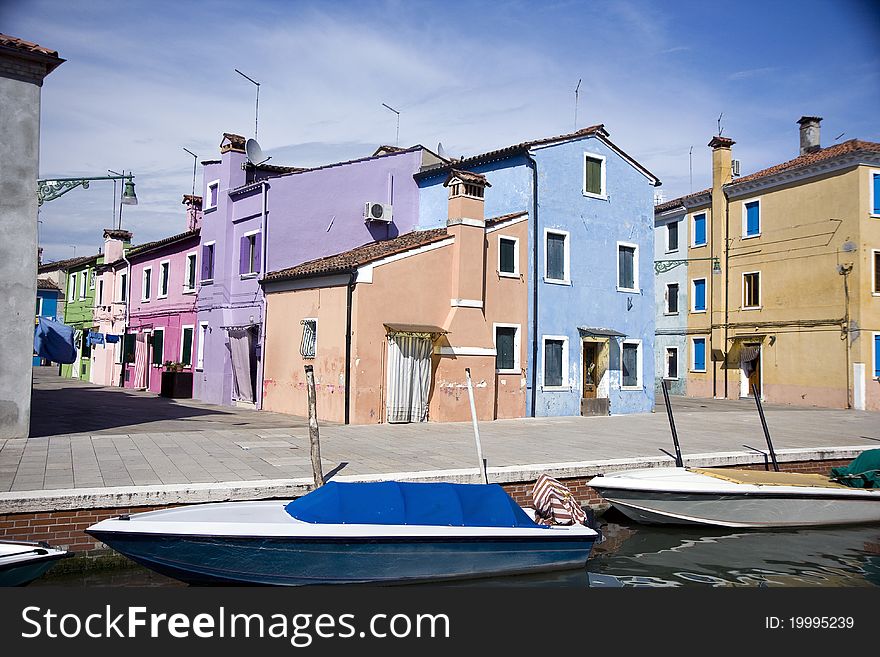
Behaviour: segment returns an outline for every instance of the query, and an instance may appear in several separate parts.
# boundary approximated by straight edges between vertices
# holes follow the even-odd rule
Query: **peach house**
[[[307,415],[304,366],[312,363],[315,372],[318,415],[321,420],[356,423],[462,421],[471,418],[464,368],[470,368],[478,417],[482,420],[525,416],[526,392],[528,213],[522,212],[488,219],[484,218],[484,194],[489,182],[481,174],[452,170],[445,181],[449,191],[447,227],[408,233],[268,274],[262,282],[266,295],[266,363],[263,381],[264,409],[299,415]]]

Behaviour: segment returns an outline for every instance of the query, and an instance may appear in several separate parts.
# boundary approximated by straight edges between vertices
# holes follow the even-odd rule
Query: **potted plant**
[[[164,370],[161,376],[161,381],[160,396],[171,398],[191,398],[193,383],[192,372],[185,363],[178,362],[166,361],[164,364]]]

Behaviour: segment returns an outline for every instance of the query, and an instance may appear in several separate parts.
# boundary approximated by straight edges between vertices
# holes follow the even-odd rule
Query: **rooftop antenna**
[[[840,139],[841,137],[845,135],[845,132],[841,132],[837,137],[835,137],[834,141],[836,141]]]
[[[192,186],[192,196],[195,196],[196,168],[197,164],[197,159],[198,159],[197,155],[188,149],[183,146],[183,150],[194,157],[193,171]]]
[[[116,178],[113,181],[113,192],[112,215],[112,226],[116,227]],[[119,175],[115,172],[108,169],[108,173]]]
[[[233,69],[240,75],[248,80],[256,86],[256,96],[255,119],[255,130],[254,139],[258,138],[258,119],[259,101],[259,97],[260,83],[254,80],[237,69]]]
[[[689,150],[689,165],[690,187],[690,193],[694,192],[693,191],[692,158],[693,146],[691,146]]]
[[[718,134],[719,138],[721,136],[723,131],[721,125],[721,120],[723,116],[723,111],[719,116],[717,121],[718,127]]]
[[[578,127],[578,121],[577,117],[578,111],[578,99],[579,89],[582,79],[579,79],[578,83],[575,90],[575,97],[574,120],[574,130],[577,131]]]
[[[395,146],[399,146],[399,133],[400,113],[399,111],[391,107],[383,102],[382,105],[393,112],[397,115],[397,121],[396,142]]]

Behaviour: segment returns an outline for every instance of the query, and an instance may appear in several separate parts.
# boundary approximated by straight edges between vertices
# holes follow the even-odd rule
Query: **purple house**
[[[419,191],[412,175],[429,166],[442,163],[442,159],[420,145],[405,149],[383,146],[369,157],[312,168],[285,167],[247,162],[243,136],[225,133],[220,145],[221,159],[203,162],[204,212],[200,242],[200,284],[198,296],[197,361],[201,366],[194,375],[194,396],[209,403],[252,405],[260,409],[262,400],[262,352],[265,303],[259,279],[263,272],[279,270],[374,241],[388,239],[410,231],[418,225]],[[290,327],[290,349],[300,349],[300,327]]]

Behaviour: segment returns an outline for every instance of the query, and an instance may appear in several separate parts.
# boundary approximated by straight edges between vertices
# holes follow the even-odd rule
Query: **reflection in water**
[[[599,527],[603,540],[595,545],[586,569],[569,571],[448,583],[442,586],[501,586],[601,588],[610,587],[763,587],[794,586],[851,587],[880,586],[880,525],[855,526],[817,529],[775,530],[733,530],[633,525],[611,511]],[[130,568],[63,576],[48,574],[30,585],[93,586],[184,586],[179,582],[134,565]]]

